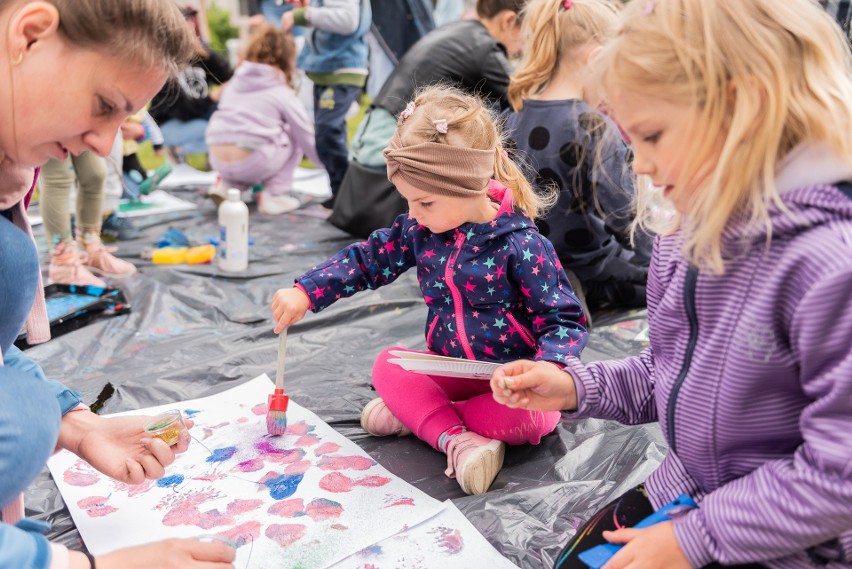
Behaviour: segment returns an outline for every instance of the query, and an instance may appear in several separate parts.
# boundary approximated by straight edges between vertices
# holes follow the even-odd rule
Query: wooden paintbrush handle
[[[276,374],[276,389],[283,389],[283,386],[285,367],[287,332],[287,328],[284,328],[279,334],[277,367]]]

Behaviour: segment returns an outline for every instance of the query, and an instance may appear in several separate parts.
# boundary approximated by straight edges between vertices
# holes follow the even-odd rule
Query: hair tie
[[[448,131],[448,125],[446,119],[439,119],[432,121],[437,131],[442,134],[446,134]]]
[[[654,1],[655,0],[648,0],[644,6],[643,11],[644,12],[642,12],[644,16],[650,16],[654,12],[656,5]]]
[[[562,5],[565,10],[569,10],[572,6],[573,5],[572,0],[564,0],[562,4]]]
[[[416,107],[414,101],[410,101],[405,108],[400,114],[398,121],[398,125],[401,125],[405,119],[408,119],[413,113]]]

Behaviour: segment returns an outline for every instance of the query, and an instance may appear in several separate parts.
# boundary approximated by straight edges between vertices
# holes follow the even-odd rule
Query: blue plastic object
[[[173,247],[190,247],[190,242],[185,233],[178,229],[171,228],[165,232],[156,243],[156,248]]]
[[[633,527],[641,529],[671,519],[670,515],[674,510],[687,509],[693,509],[698,507],[691,497],[685,494],[682,494],[671,502],[638,523]],[[599,545],[578,554],[579,559],[592,569],[600,569],[616,553],[624,546],[621,544],[612,544],[608,543]]]

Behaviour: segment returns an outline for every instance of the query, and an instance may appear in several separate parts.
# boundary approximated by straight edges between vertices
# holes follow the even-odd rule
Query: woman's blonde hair
[[[245,59],[247,61],[273,66],[283,72],[289,85],[293,87],[294,62],[296,47],[292,36],[269,24],[263,24],[252,32],[246,52]]]
[[[796,146],[807,141],[825,141],[840,157],[852,157],[852,66],[848,46],[837,24],[811,0],[653,0],[633,0],[625,10],[621,33],[606,46],[598,59],[605,90],[648,95],[692,107],[696,113],[690,141],[684,141],[684,162],[675,192],[690,184],[693,190],[685,217],[656,230],[671,231],[682,225],[685,237],[684,254],[695,264],[721,274],[724,270],[722,236],[727,223],[735,216],[771,229],[769,211],[774,206],[783,208],[774,181],[779,162]],[[638,223],[648,227],[654,216],[646,190],[639,187]]]
[[[565,9],[565,0],[533,0],[525,6],[522,15],[523,27],[526,43],[524,59],[510,81],[508,97],[514,111],[520,111],[523,107],[523,100],[539,92],[546,87],[564,57],[572,57],[578,48],[589,45],[601,45],[614,36],[618,25],[618,7],[608,0],[572,0],[569,8]]]
[[[59,32],[71,45],[96,51],[139,64],[144,67],[162,69],[172,75],[200,54],[200,47],[181,12],[173,0],[44,0],[56,7],[59,14]],[[25,4],[14,0],[0,0],[0,12],[15,4]]]
[[[441,85],[427,87],[420,92],[413,101],[417,112],[403,122],[398,130],[403,146],[411,146],[425,142],[431,142],[479,150],[492,150],[494,155],[494,178],[512,191],[514,207],[534,219],[542,215],[546,209],[554,204],[558,196],[552,192],[537,195],[519,167],[506,152],[504,135],[498,127],[497,118],[481,99],[467,94],[457,88]],[[433,123],[437,119],[447,120],[447,134],[439,132]],[[483,180],[482,186],[486,186],[489,180]]]

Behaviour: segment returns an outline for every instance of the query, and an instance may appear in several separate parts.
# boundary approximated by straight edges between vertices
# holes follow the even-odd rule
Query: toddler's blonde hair
[[[692,106],[697,113],[690,140],[683,141],[685,162],[677,185],[699,180],[685,216],[654,230],[671,231],[682,225],[685,237],[684,253],[694,264],[717,273],[725,272],[721,238],[726,225],[735,215],[767,227],[771,239],[770,207],[783,207],[774,182],[779,162],[796,146],[807,141],[825,141],[840,157],[852,157],[852,67],[849,49],[838,25],[811,0],[633,0],[625,10],[620,34],[607,45],[596,62],[600,67],[605,90],[625,94],[638,93]],[[639,185],[638,222],[648,227],[654,216],[646,191]]]
[[[414,99],[416,111],[402,123],[398,130],[402,145],[406,147],[426,142],[430,142],[479,150],[491,150],[494,155],[494,178],[512,190],[514,207],[534,219],[542,215],[547,208],[552,206],[558,196],[552,193],[537,194],[532,187],[520,168],[506,152],[504,136],[498,125],[496,115],[478,98],[467,94],[457,88],[441,85],[424,88]],[[433,122],[437,119],[447,120],[447,134],[440,133]],[[488,180],[482,180],[482,187],[487,186]]]

